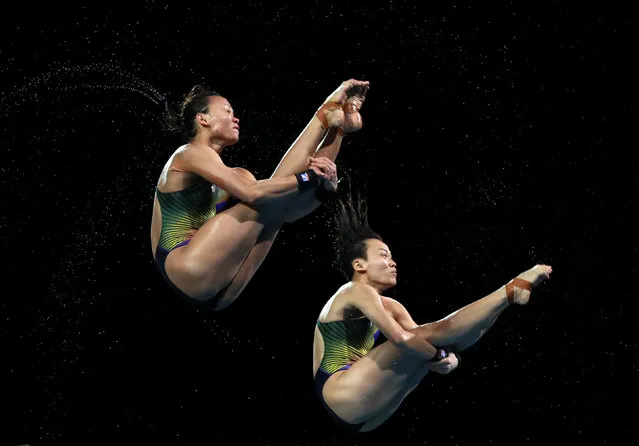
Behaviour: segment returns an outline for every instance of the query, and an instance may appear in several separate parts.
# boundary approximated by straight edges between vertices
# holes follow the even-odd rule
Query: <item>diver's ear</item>
[[[363,273],[366,272],[367,265],[365,260],[361,258],[356,258],[358,259],[353,260],[352,264],[353,270],[359,273]]]
[[[201,112],[196,114],[195,118],[197,123],[204,127],[208,127],[209,125],[208,120],[209,114],[207,113]]]

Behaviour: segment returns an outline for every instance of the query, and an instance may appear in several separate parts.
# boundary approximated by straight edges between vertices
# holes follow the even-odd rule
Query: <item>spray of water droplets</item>
[[[72,93],[80,91],[124,91],[138,95],[148,100],[157,106],[163,105],[166,100],[165,96],[148,83],[116,66],[105,64],[94,63],[89,65],[75,66],[63,65],[50,67],[44,74],[32,78],[26,83],[12,91],[0,97],[0,115],[4,116],[13,111],[19,111],[21,107],[41,98],[50,96],[61,98]]]

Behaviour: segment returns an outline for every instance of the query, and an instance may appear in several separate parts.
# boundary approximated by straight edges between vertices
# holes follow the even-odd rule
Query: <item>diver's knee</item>
[[[251,172],[246,169],[239,167],[234,167],[233,170],[234,170],[245,178],[251,181],[257,181],[255,177]]]

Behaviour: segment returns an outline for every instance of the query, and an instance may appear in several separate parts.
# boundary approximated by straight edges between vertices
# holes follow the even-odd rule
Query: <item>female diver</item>
[[[368,225],[366,203],[360,199],[355,207],[350,200],[340,201],[340,211],[335,215],[337,259],[341,271],[349,282],[340,287],[324,306],[316,323],[314,338],[313,369],[316,391],[325,408],[341,425],[351,431],[362,432],[371,431],[388,419],[430,370],[446,375],[460,363],[454,353],[472,347],[493,324],[500,313],[512,304],[526,305],[532,289],[548,278],[553,269],[548,265],[536,265],[487,296],[460,309],[439,321],[418,325],[400,302],[383,295],[384,291],[394,286],[397,280],[397,270],[390,249]],[[389,340],[373,348],[375,341],[380,331]]]
[[[151,226],[151,244],[154,258],[163,277],[176,293],[199,306],[219,310],[231,304],[240,294],[262,263],[283,223],[294,221],[312,212],[337,186],[336,159],[344,134],[359,130],[363,125],[359,112],[369,87],[368,82],[351,79],[342,83],[325,101],[286,153],[269,179],[257,181],[246,169],[228,167],[221,158],[223,149],[239,141],[239,122],[228,100],[217,93],[202,86],[195,86],[185,98],[177,121],[188,141],[174,152],[163,168],[156,186]]]

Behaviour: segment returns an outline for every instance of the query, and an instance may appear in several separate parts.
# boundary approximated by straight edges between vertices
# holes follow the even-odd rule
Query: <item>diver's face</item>
[[[396,285],[397,281],[397,274],[396,263],[392,258],[391,252],[387,245],[381,241],[376,239],[370,239],[366,241],[367,247],[366,251],[367,257],[364,262],[366,274],[371,285],[375,286],[382,289],[387,289]]]
[[[214,138],[223,140],[230,145],[237,143],[239,139],[239,119],[235,117],[233,109],[227,99],[221,96],[209,96],[207,111],[202,113],[204,116],[210,128]]]

